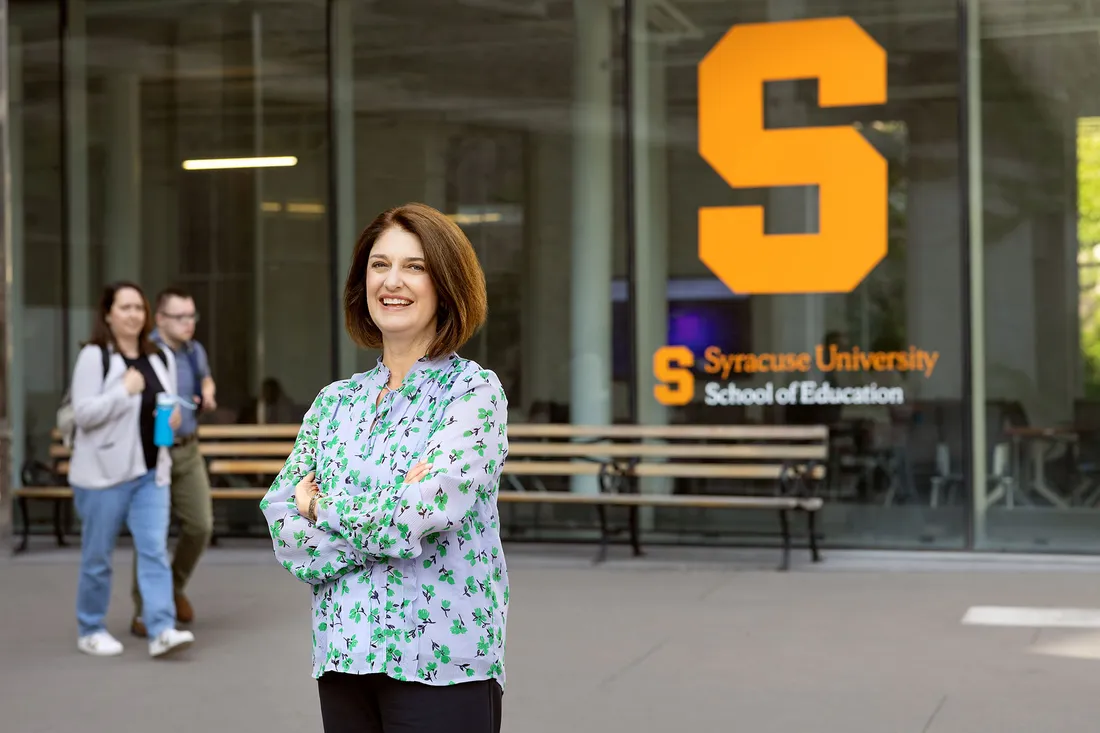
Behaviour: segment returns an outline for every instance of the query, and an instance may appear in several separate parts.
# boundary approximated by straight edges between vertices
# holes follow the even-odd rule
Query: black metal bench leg
[[[597,505],[600,528],[600,547],[594,563],[601,563],[605,561],[608,553],[609,535],[609,531],[607,519],[607,511],[605,505]]]
[[[813,563],[819,563],[821,559],[817,542],[816,519],[817,511],[807,511],[807,526],[809,534],[809,544]]]
[[[791,537],[788,514],[787,510],[779,510],[780,527],[782,532],[783,548],[783,555],[780,570],[784,571],[788,570],[790,566],[791,544]]]
[[[63,513],[64,511],[63,500],[54,500],[54,527],[57,546],[61,547],[65,546],[64,531],[64,522]]]
[[[19,508],[22,518],[23,523],[20,544],[16,547],[15,552],[17,554],[24,552],[28,549],[29,543],[30,522],[28,504],[26,497],[19,497],[18,502]]]
[[[639,516],[638,518],[639,507],[633,506],[629,508],[629,529],[632,548],[634,557],[639,557],[644,554],[640,544]]]
[[[61,535],[59,539],[59,544],[64,547],[70,546],[67,537],[73,534],[73,516],[75,509],[72,499],[62,500],[62,516]]]

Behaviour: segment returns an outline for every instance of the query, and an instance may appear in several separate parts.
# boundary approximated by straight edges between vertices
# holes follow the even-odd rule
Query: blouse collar
[[[399,391],[403,391],[410,387],[418,387],[426,381],[444,371],[448,371],[458,358],[457,354],[451,353],[434,359],[424,356],[417,360],[407,374]],[[391,372],[379,356],[373,369],[363,375],[363,381],[372,385],[376,384],[380,387],[381,385],[388,384]]]

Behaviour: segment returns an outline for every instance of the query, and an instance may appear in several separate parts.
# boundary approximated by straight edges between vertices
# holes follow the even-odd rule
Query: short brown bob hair
[[[455,223],[436,209],[421,203],[408,203],[382,212],[362,232],[355,246],[344,292],[344,311],[346,328],[351,338],[362,347],[378,349],[383,347],[382,334],[369,315],[366,291],[366,276],[370,254],[376,241],[386,231],[396,227],[415,236],[421,241],[428,273],[435,288],[439,305],[436,336],[425,355],[433,359],[455,352],[471,338],[485,321],[487,313],[487,294],[484,274],[470,241]]]

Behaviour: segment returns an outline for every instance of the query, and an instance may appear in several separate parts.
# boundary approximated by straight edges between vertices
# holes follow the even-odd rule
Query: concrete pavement
[[[1100,729],[1100,633],[1095,629],[1048,629],[965,626],[959,622],[971,605],[1007,605],[1100,608],[1100,563],[1094,559],[977,557],[832,552],[823,566],[810,568],[799,558],[793,573],[775,573],[776,551],[654,549],[640,562],[617,549],[604,567],[590,565],[591,548],[509,546],[512,593],[503,730],[507,733],[721,731],[761,733],[1093,733]],[[127,635],[130,553],[118,551],[110,628],[128,647],[120,659],[92,659],[76,653],[73,608],[77,554],[41,543],[26,556],[0,560],[0,729],[6,733],[164,733],[209,731],[320,731],[315,686],[309,675],[308,592],[283,571],[260,542],[211,549],[189,594],[196,608],[196,647],[176,661],[152,662],[142,642]]]

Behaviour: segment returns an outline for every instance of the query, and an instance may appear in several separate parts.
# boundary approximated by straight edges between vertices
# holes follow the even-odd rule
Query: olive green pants
[[[170,496],[171,500],[171,517],[179,523],[179,532],[172,563],[173,587],[176,594],[182,593],[210,540],[213,528],[213,514],[210,484],[205,464],[200,453],[198,441],[193,441],[188,444],[171,448],[172,463]],[[142,601],[136,578],[136,553],[132,584],[132,596],[135,608],[134,618],[142,618]]]

